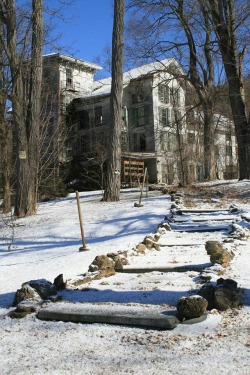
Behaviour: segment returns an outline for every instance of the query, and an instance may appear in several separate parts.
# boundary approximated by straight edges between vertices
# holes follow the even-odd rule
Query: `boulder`
[[[92,263],[89,267],[89,272],[94,272],[98,271],[98,274],[93,278],[95,279],[99,279],[103,277],[107,277],[111,276],[115,274],[115,262],[110,258],[106,255],[99,255],[101,256],[96,256],[96,257]]]
[[[54,280],[54,284],[56,288],[58,291],[61,290],[66,289],[67,284],[67,280],[64,279],[63,274],[59,274]]]
[[[146,236],[143,242],[146,246],[148,249],[152,249],[152,248],[154,244],[154,237],[150,235],[151,236]]]
[[[39,302],[41,301],[41,297],[40,296],[34,288],[27,284],[26,284],[17,290],[14,297],[13,306],[16,306],[21,302],[25,300],[33,301],[35,302]]]
[[[14,318],[23,318],[29,314],[37,312],[37,310],[35,306],[26,302],[28,303],[21,303],[17,306],[15,310],[14,310],[9,313],[9,317]]]
[[[225,279],[221,278],[217,280],[217,284],[215,288],[214,295],[214,306],[217,310],[222,311],[224,311],[230,308],[237,308],[240,306],[242,297],[242,291],[241,289],[237,287],[237,282],[231,279]]]
[[[186,297],[181,297],[178,302],[177,305],[177,310],[182,320],[185,319],[190,319],[197,318],[201,316],[205,313],[207,309],[208,303],[206,299],[199,295],[192,295],[194,296]]]
[[[241,303],[242,294],[242,290],[237,287],[237,282],[231,279],[227,279],[219,278],[216,285],[208,284],[203,286],[198,293],[200,295],[208,301],[208,309],[211,310],[215,308],[219,311],[224,311],[230,308],[238,308]]]
[[[207,310],[212,310],[214,307],[214,297],[215,287],[211,284],[204,284],[200,290],[199,290],[198,294],[207,300],[208,304]]]
[[[35,289],[42,299],[46,299],[48,297],[52,295],[57,294],[57,291],[56,286],[49,281],[45,279],[39,279],[37,280],[32,280],[24,283],[24,284],[21,285],[24,286],[28,285],[34,289]]]
[[[226,268],[229,264],[233,257],[233,253],[223,248],[222,244],[218,241],[207,241],[205,245],[206,250],[208,255],[210,255],[210,259],[211,263],[215,263],[219,264],[223,267]]]
[[[141,243],[137,245],[136,248],[137,252],[143,254],[145,254],[145,252],[147,248],[145,244]]]

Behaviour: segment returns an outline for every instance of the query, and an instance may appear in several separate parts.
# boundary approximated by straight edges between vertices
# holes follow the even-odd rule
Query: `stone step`
[[[212,222],[223,221],[232,222],[236,220],[240,220],[242,219],[238,216],[232,215],[223,215],[225,216],[221,216],[215,217],[216,216],[198,217],[191,217],[193,216],[186,217],[176,216],[168,218],[168,219],[170,222],[179,223],[198,222],[196,223],[203,222],[208,222],[208,221]]]
[[[174,266],[168,267],[159,266],[147,267],[133,267],[129,266],[129,267],[125,266],[121,269],[120,269],[115,272],[124,273],[139,273],[160,272],[166,273],[177,272],[186,272],[190,271],[199,272],[205,271],[203,270],[211,265],[211,263],[205,263],[207,264],[199,265],[192,265],[178,266],[172,267]]]
[[[38,319],[45,320],[61,321],[81,323],[100,323],[121,325],[138,326],[170,330],[174,328],[178,325],[179,321],[175,315],[177,311],[173,310],[166,311],[166,309],[159,307],[135,306],[103,304],[57,303],[40,310],[37,315]]]
[[[227,231],[231,230],[232,226],[229,222],[226,226],[224,223],[220,225],[221,224],[215,223],[210,223],[199,225],[201,224],[195,223],[172,223],[168,222],[170,227],[173,231],[188,232],[203,232],[220,231],[227,230]]]
[[[230,212],[230,210],[226,209],[180,209],[175,212],[175,213],[180,215],[184,213],[198,213],[196,214],[217,213],[217,212],[220,213],[225,212],[229,214]]]

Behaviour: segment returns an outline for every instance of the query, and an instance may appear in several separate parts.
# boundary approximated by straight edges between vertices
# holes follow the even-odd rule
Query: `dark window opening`
[[[89,129],[89,115],[87,110],[82,110],[77,113],[78,118],[78,122],[79,130],[88,129]]]
[[[73,73],[71,68],[66,68],[66,87],[72,87],[73,85]]]
[[[94,111],[95,113],[95,126],[101,126],[103,122],[102,109],[102,107],[95,107]]]

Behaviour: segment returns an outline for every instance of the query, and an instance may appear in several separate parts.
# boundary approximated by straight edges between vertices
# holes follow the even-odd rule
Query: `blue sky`
[[[64,34],[59,42],[64,46],[70,47],[69,53],[74,54],[74,56],[91,62],[97,55],[101,55],[104,47],[107,43],[111,44],[112,36],[113,18],[112,20],[113,8],[113,0],[74,0],[74,5],[64,7],[63,13],[69,19],[66,21],[55,19],[52,21],[57,25],[56,32]],[[58,0],[47,0],[47,3],[51,6],[58,4]]]

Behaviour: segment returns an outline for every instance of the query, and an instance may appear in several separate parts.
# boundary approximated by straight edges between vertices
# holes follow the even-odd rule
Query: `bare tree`
[[[214,123],[215,81],[215,64],[216,60],[212,40],[212,29],[209,20],[209,15],[206,8],[196,0],[166,0],[162,1],[150,0],[131,0],[129,4],[137,9],[137,13],[133,15],[132,25],[136,26],[136,30],[132,30],[132,36],[136,41],[136,46],[132,46],[140,58],[160,60],[163,57],[174,57],[182,63],[186,73],[181,76],[179,72],[173,75],[177,78],[186,79],[194,88],[197,94],[197,98],[202,108],[204,115],[203,127],[204,137],[204,159],[205,179],[211,180],[216,178],[215,168],[214,147]],[[136,14],[138,18],[137,25],[135,22]],[[137,39],[139,34],[140,40]]]
[[[114,3],[114,17],[112,43],[112,79],[110,103],[110,146],[108,162],[108,166],[106,186],[104,194],[104,201],[118,201],[120,196],[121,174],[121,133],[122,111],[123,78],[123,50],[124,28],[124,15],[125,9],[124,0],[116,0]]]
[[[233,0],[213,0],[204,3],[204,8],[206,5],[211,12],[211,18],[218,42],[227,79],[229,88],[229,96],[235,128],[238,146],[239,176],[240,179],[250,179],[250,124],[247,116],[242,69],[242,65],[245,53],[248,45],[244,45],[241,53],[238,48],[239,40],[239,30],[243,26],[245,21],[250,19],[250,5],[245,1],[238,1],[236,10],[236,2]],[[245,31],[249,34],[249,29]],[[201,4],[205,2],[200,0]]]
[[[42,71],[43,26],[43,0],[32,0],[32,8],[30,17],[27,23],[27,28],[23,30],[22,41],[20,45],[20,35],[18,35],[17,7],[15,0],[3,0],[0,4],[0,12],[1,22],[5,25],[7,39],[1,38],[0,43],[6,54],[10,68],[12,89],[11,96],[13,121],[17,143],[17,167],[16,192],[15,213],[18,217],[22,217],[36,213],[37,191],[37,174],[39,155],[39,121],[41,97]],[[31,30],[31,42],[30,55],[27,57],[27,47],[30,35]]]

